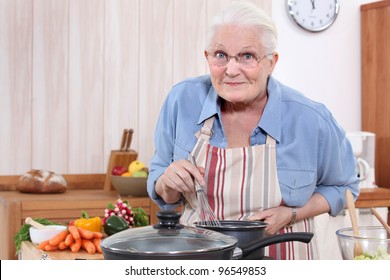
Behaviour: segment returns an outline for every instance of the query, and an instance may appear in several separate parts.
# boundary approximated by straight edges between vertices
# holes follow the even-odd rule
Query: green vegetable
[[[134,224],[136,227],[141,226],[145,226],[149,225],[149,221],[148,216],[144,209],[140,207],[138,208],[133,208],[134,220],[135,224]]]
[[[104,227],[103,225],[104,231],[109,236],[124,230],[125,230],[129,228],[129,226],[125,219],[124,218],[119,216],[113,215],[114,216],[110,216],[105,222]]]
[[[17,255],[20,250],[22,241],[31,241],[30,236],[29,230],[31,226],[32,225],[27,224],[24,224],[16,234],[14,237],[14,241],[16,249],[16,253]],[[61,225],[60,223],[56,223],[52,221],[46,219],[40,218],[34,218],[33,220],[41,224],[46,225]]]
[[[354,257],[354,260],[390,260],[390,254],[388,254],[384,248],[380,248],[373,252],[367,253],[369,252],[364,253],[361,255]]]

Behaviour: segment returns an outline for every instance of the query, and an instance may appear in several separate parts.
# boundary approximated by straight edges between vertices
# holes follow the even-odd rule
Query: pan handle
[[[290,233],[278,234],[262,238],[261,240],[245,248],[240,248],[242,251],[242,256],[243,258],[257,250],[267,246],[275,244],[284,242],[297,241],[305,243],[309,243],[314,235],[314,233],[308,232],[297,232],[293,233]]]

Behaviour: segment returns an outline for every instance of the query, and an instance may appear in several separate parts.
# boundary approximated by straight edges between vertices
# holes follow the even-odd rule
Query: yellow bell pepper
[[[81,218],[74,221],[74,225],[77,227],[79,227],[95,232],[101,232],[102,226],[102,222],[101,218],[97,216],[92,218],[89,218],[89,217],[85,211],[82,211],[82,215]]]

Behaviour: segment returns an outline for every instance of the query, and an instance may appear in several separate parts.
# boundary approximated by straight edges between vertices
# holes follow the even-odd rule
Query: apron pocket
[[[282,194],[287,192],[289,194],[287,197],[283,197],[284,201],[287,205],[299,206],[303,206],[309,199],[312,195],[314,191],[316,186],[315,175],[314,171],[307,170],[285,169],[278,169],[278,177],[280,185],[282,189]]]

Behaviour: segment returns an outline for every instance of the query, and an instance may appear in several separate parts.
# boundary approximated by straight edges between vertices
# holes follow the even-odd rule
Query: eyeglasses
[[[222,51],[217,51],[213,54],[210,54],[206,53],[207,58],[214,66],[218,67],[222,67],[226,66],[229,62],[231,58],[235,58],[236,62],[242,66],[242,67],[251,68],[257,67],[260,61],[266,57],[270,58],[273,54],[274,53],[269,53],[260,57],[259,57],[255,54],[250,52],[246,52],[240,53],[234,56],[229,55]]]

